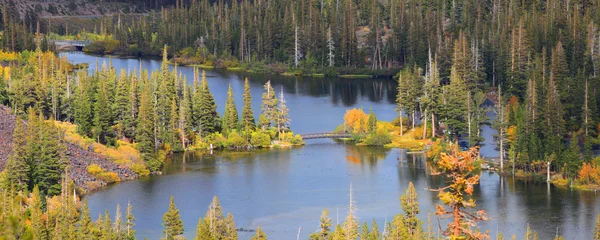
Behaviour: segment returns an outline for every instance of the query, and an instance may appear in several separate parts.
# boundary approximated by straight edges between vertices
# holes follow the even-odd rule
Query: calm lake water
[[[267,233],[270,239],[295,239],[300,226],[302,240],[318,228],[321,210],[328,208],[334,223],[343,221],[347,212],[349,190],[352,185],[360,223],[376,219],[380,228],[396,214],[401,212],[399,198],[410,181],[414,183],[418,193],[422,220],[426,225],[428,212],[434,213],[438,194],[425,190],[444,184],[441,178],[427,175],[425,161],[421,156],[408,154],[404,150],[351,146],[329,140],[310,140],[305,147],[248,153],[216,153],[210,156],[202,156],[191,153],[175,155],[167,165],[166,174],[113,185],[86,197],[93,215],[102,214],[106,208],[113,213],[116,205],[126,206],[128,201],[133,205],[138,238],[158,239],[162,231],[162,216],[168,207],[169,196],[174,196],[184,224],[186,238],[193,239],[199,216],[203,217],[213,196],[218,196],[224,211],[233,213],[237,228],[253,229],[260,225]],[[390,80],[319,78],[303,78],[257,75],[210,70],[206,72],[209,85],[221,112],[225,103],[228,84],[232,84],[238,108],[242,107],[243,78],[249,77],[255,114],[259,113],[262,85],[269,79],[277,90],[283,89],[292,119],[291,128],[297,133],[329,132],[343,121],[343,115],[347,109],[356,107],[368,110],[371,106],[379,119],[388,121],[394,118],[395,83]],[[551,239],[557,232],[569,239],[590,239],[596,217],[600,212],[600,194],[555,188],[546,184],[501,177],[493,173],[483,173],[474,193],[478,208],[487,211],[491,221],[480,224],[480,229],[489,230],[493,237],[499,230],[505,237],[516,233],[522,239],[527,224],[539,233],[541,239]],[[89,63],[91,72],[97,60],[102,64],[110,58],[90,56],[79,53],[63,53],[73,63]],[[497,157],[492,138],[493,130],[484,126],[483,135],[487,139],[481,155]],[[114,58],[112,62],[113,66],[130,70],[139,68],[140,60]],[[141,60],[143,68],[154,70],[160,68],[160,60]],[[179,71],[191,82],[193,68],[179,67]],[[249,239],[251,234],[239,233],[241,239]],[[432,215],[432,225],[437,227],[437,219]]]

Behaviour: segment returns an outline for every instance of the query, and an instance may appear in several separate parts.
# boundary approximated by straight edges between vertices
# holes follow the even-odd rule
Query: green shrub
[[[405,128],[409,125],[409,121],[407,117],[401,117],[403,118],[398,117],[396,118],[392,121],[392,123],[394,126],[398,126],[402,125],[400,123],[402,120],[402,124]]]
[[[369,146],[383,146],[392,142],[392,137],[390,133],[388,132],[383,131],[379,131],[375,134],[369,134],[362,142],[362,144]]]
[[[286,132],[281,135],[281,140],[290,144],[295,145],[300,145],[304,144],[304,142],[301,136],[297,134],[298,135],[295,135],[291,132]]]
[[[411,137],[414,139],[420,140],[423,139],[423,126],[417,126],[419,127],[415,127],[411,133]],[[426,134],[426,137],[429,138],[431,137],[431,132],[432,130],[430,126],[428,126]]]
[[[271,139],[269,135],[268,134],[261,131],[256,131],[251,134],[251,144],[256,147],[263,148],[270,147],[271,143]]]
[[[227,141],[227,147],[232,148],[238,148],[247,146],[247,144],[246,139],[242,136],[236,131],[232,131],[228,136]]]

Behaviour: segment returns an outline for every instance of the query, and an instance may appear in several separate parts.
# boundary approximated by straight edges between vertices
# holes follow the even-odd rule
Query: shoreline
[[[192,60],[187,57],[181,57],[176,55],[169,59],[169,64],[172,65],[195,67],[203,69],[213,69],[224,70],[234,72],[239,72],[283,76],[310,77],[337,77],[343,79],[375,79],[377,78],[393,80],[394,76],[400,71],[400,67],[377,70],[373,70],[366,67],[354,67],[338,66],[334,67],[318,66],[310,68],[292,68],[286,65],[282,66],[281,63],[237,63],[231,66],[216,66],[211,64],[207,64]],[[143,54],[133,55],[120,52],[104,53],[93,52],[85,51],[57,51],[60,52],[81,52],[90,56],[114,57],[124,59],[152,59],[157,60],[161,57],[151,54]],[[225,60],[218,60],[221,62]]]

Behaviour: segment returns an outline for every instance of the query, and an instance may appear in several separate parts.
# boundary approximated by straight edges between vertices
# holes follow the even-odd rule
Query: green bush
[[[409,126],[409,121],[407,117],[404,117],[400,118],[399,117],[395,118],[392,122],[392,124],[395,126],[401,126],[400,121],[402,121],[402,126],[403,124],[404,128],[407,128],[408,124]]]
[[[297,134],[298,135],[295,135],[291,132],[286,132],[281,135],[282,142],[283,141],[293,145],[300,145],[304,144],[304,142],[301,136]]]
[[[270,147],[271,143],[271,139],[269,135],[268,134],[261,131],[256,131],[258,132],[253,132],[251,135],[251,144],[255,147],[263,148]]]
[[[369,146],[383,146],[392,142],[392,137],[390,133],[382,131],[379,131],[375,134],[369,134],[362,142],[362,144]]]
[[[232,131],[228,136],[226,145],[227,145],[228,148],[239,148],[247,146],[247,144],[246,139],[242,136],[236,131]]]

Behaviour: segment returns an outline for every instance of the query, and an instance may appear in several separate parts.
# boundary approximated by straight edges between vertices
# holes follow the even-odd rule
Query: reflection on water
[[[94,217],[108,208],[114,213],[116,204],[126,205],[130,200],[135,215],[138,238],[158,239],[162,230],[161,216],[168,209],[169,196],[174,195],[184,223],[186,238],[193,239],[198,218],[203,216],[214,195],[219,196],[224,211],[233,213],[237,227],[254,228],[259,225],[268,233],[270,239],[293,239],[296,235],[298,227],[302,226],[301,238],[306,239],[309,233],[317,229],[321,210],[328,208],[334,223],[345,218],[349,187],[351,183],[358,208],[357,214],[361,222],[375,220],[381,228],[400,211],[399,197],[412,181],[418,192],[421,211],[420,217],[426,224],[428,212],[434,212],[438,202],[436,193],[426,189],[442,186],[444,179],[440,176],[427,175],[427,167],[422,155],[407,154],[404,150],[352,146],[321,139],[309,141],[305,147],[248,153],[219,153],[207,156],[192,153],[177,155],[167,163],[164,176],[155,176],[113,185],[87,197]],[[292,128],[296,133],[330,132],[340,123],[346,110],[351,107],[367,109],[372,106],[379,119],[390,121],[396,116],[394,110],[395,82],[388,80],[369,80],[326,78],[297,78],[230,73],[210,70],[206,72],[210,87],[222,113],[228,84],[232,85],[238,106],[242,106],[243,78],[249,77],[255,114],[259,114],[262,85],[270,79],[276,89],[283,88],[291,114]],[[595,192],[582,192],[555,188],[542,183],[504,178],[492,173],[484,173],[473,194],[479,209],[485,209],[492,220],[481,224],[482,229],[489,230],[492,236],[501,231],[506,237],[515,234],[522,238],[527,224],[539,232],[540,239],[551,239],[557,231],[568,239],[590,239],[596,215],[600,212],[600,201]],[[489,157],[497,156],[489,127],[482,131],[486,141],[481,154]],[[66,53],[67,58],[74,63],[89,63],[92,71],[97,58],[78,53]],[[133,59],[112,59],[113,66],[131,70],[139,68],[140,61]],[[160,68],[160,60],[141,60],[142,67],[152,70]],[[192,69],[187,67],[177,68],[188,80],[192,80]],[[249,239],[249,235],[240,232],[241,239]],[[99,58],[100,64],[109,58]]]
[[[396,116],[394,103],[396,94],[396,82],[390,79],[344,79],[333,77],[291,77],[272,75],[262,75],[239,72],[229,72],[221,70],[206,70],[208,83],[218,105],[218,111],[222,113],[227,96],[228,85],[231,83],[237,106],[244,106],[242,97],[243,91],[244,79],[248,78],[251,84],[251,92],[253,97],[252,106],[257,120],[260,113],[261,96],[263,89],[263,85],[270,80],[274,88],[278,91],[283,88],[292,120],[291,127],[296,133],[308,133],[332,131],[338,125],[343,122],[343,116],[346,110],[350,107],[362,108],[366,110],[372,107],[377,114],[379,120],[392,121]],[[107,66],[112,62],[112,66],[118,69],[122,68],[132,71],[139,69],[141,64],[142,68],[152,71],[160,70],[161,60],[144,59],[140,60],[134,59],[125,59],[89,56],[79,52],[60,54],[66,56],[68,60],[74,63],[88,63],[90,72],[95,71],[97,62],[101,67],[105,61]],[[190,84],[193,80],[193,68],[179,66],[176,70],[187,79]]]
[[[409,182],[413,182],[418,192],[421,211],[420,217],[426,224],[428,212],[434,213],[436,204],[441,204],[437,198],[437,193],[426,190],[444,185],[444,177],[427,175],[427,164],[421,155],[407,154],[405,150],[349,146],[324,141],[318,144],[310,144],[305,147],[248,153],[218,153],[208,156],[190,153],[177,155],[167,164],[166,175],[122,183],[105,189],[88,197],[92,213],[100,213],[106,208],[113,210],[117,203],[123,205],[131,201],[137,221],[138,237],[153,239],[160,234],[162,214],[167,210],[169,196],[174,195],[185,225],[186,237],[193,239],[198,218],[204,215],[213,195],[219,196],[224,210],[234,215],[237,227],[254,228],[259,225],[274,239],[289,239],[295,237],[298,226],[302,226],[301,239],[306,239],[310,233],[318,228],[320,212],[327,207],[334,222],[338,219],[343,222],[347,209],[349,184],[353,184],[360,222],[376,220],[380,226],[400,212],[399,197],[405,190]],[[499,230],[505,235],[523,235],[527,224],[539,232],[540,239],[551,239],[557,231],[569,239],[590,239],[596,215],[600,213],[598,196],[593,192],[581,192],[554,188],[543,183],[501,177],[496,174],[484,172],[481,177],[481,183],[476,186],[473,197],[479,208],[487,211],[492,221],[482,223],[480,227],[494,235]],[[241,234],[241,239],[248,239],[250,235]],[[434,227],[438,220],[432,215]]]

